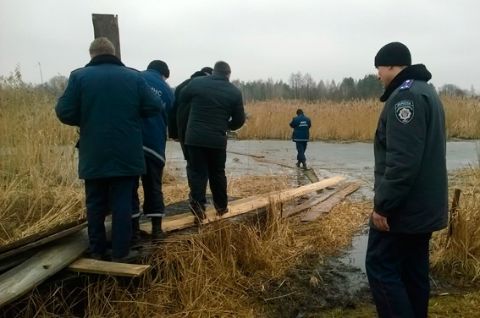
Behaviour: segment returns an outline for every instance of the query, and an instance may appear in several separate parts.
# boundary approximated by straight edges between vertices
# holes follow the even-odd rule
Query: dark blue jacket
[[[150,116],[158,114],[161,109],[161,101],[154,95],[141,75],[138,71],[125,67],[118,58],[110,55],[101,55],[92,59],[86,67],[74,71],[70,74],[68,85],[64,93],[59,99],[55,109],[58,118],[65,124],[80,127],[79,152],[79,178],[84,179],[92,179],[123,176],[135,176],[143,174],[145,170],[145,162],[142,144],[141,116]]]
[[[308,117],[303,114],[300,114],[293,118],[291,122],[290,123],[290,127],[294,128],[293,129],[292,138],[293,141],[297,142],[308,141],[309,139],[309,129],[311,126],[311,121]]]
[[[375,167],[374,204],[374,210],[381,215],[386,216],[391,232],[402,233],[429,233],[443,228],[447,225],[448,193],[446,159],[445,117],[442,104],[434,88],[426,82],[432,77],[423,64],[409,66],[401,71],[390,83],[381,99],[386,102],[383,110],[380,116],[374,142]]]
[[[226,149],[227,145],[227,130],[235,130],[240,128],[245,122],[245,116],[242,95],[239,89],[229,82],[228,78],[220,75],[211,75],[192,79],[188,85],[180,91],[180,104],[186,105],[190,104],[190,109],[189,113],[183,112],[178,119],[179,121],[187,124],[185,139],[185,145],[219,149]]]
[[[147,83],[155,94],[161,99],[163,103],[161,113],[155,116],[143,118],[142,124],[143,142],[143,147],[146,156],[165,163],[165,152],[167,133],[167,115],[171,110],[174,100],[173,91],[163,78],[159,72],[155,70],[147,70],[142,72],[142,74]]]

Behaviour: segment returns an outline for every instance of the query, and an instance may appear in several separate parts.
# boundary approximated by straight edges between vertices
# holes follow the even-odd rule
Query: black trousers
[[[429,282],[429,241],[432,233],[420,234],[406,234],[383,232],[370,228],[366,259],[366,269],[371,291],[374,299],[379,317],[426,318],[428,313],[428,307],[430,287]]]
[[[144,195],[143,212],[146,217],[163,217],[165,214],[165,208],[162,187],[162,182],[163,172],[165,164],[158,159],[149,156],[145,156],[146,169],[146,173],[140,177],[142,181]],[[139,182],[139,178],[136,178],[133,194],[133,218],[140,217],[140,204],[138,194]]]
[[[206,191],[207,181],[209,182],[215,207],[218,211],[227,208],[228,203],[227,192],[227,181],[225,173],[226,149],[220,149],[201,147],[191,146],[187,145],[186,148],[189,156],[188,160],[190,168],[189,184],[190,188],[190,196],[191,200],[204,206],[207,202],[206,197]]]
[[[90,247],[90,252],[102,255],[106,253],[106,243],[105,218],[111,210],[112,216],[112,257],[119,258],[126,256],[129,252],[131,241],[132,231],[131,220],[132,208],[131,204],[132,200],[132,193],[136,177],[109,177],[111,178],[91,179],[85,180],[86,201],[88,228]]]
[[[294,143],[296,143],[297,155],[297,161],[303,163],[307,162],[306,161],[305,152],[307,148],[307,141],[298,141]]]

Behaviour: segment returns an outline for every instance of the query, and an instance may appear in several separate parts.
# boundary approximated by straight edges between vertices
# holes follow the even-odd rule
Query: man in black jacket
[[[380,49],[375,58],[375,66],[378,71],[379,78],[385,86],[385,91],[380,100],[386,103],[380,116],[374,142],[375,165],[374,208],[371,218],[366,260],[366,271],[379,317],[427,317],[429,293],[429,242],[432,232],[446,227],[448,197],[446,159],[445,118],[442,104],[434,88],[426,82],[431,79],[431,74],[423,64],[411,65],[411,56],[407,47],[398,41],[386,45]]]
[[[179,122],[187,123],[184,141],[188,155],[188,162],[191,168],[189,178],[191,211],[196,217],[197,222],[201,222],[205,218],[206,192],[207,181],[209,181],[214,205],[218,215],[222,215],[228,212],[227,183],[225,172],[227,137],[227,130],[237,130],[245,123],[245,116],[241,91],[229,82],[231,72],[230,67],[226,62],[220,61],[215,64],[212,76],[206,76],[192,79],[190,83],[180,92],[180,104],[190,105],[190,110],[188,114],[183,113],[178,119]]]
[[[194,72],[190,78],[184,81],[177,86],[174,93],[174,101],[173,106],[168,115],[168,133],[170,138],[179,141],[185,159],[187,163],[186,168],[187,180],[190,181],[191,170],[188,158],[188,154],[185,147],[185,135],[186,127],[188,119],[188,115],[190,111],[190,104],[180,103],[180,95],[183,89],[189,84],[191,80],[197,77],[208,76],[212,74],[213,69],[210,67],[204,67],[199,71]]]

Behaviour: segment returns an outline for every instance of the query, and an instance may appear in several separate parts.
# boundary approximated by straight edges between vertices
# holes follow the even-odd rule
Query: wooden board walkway
[[[301,221],[306,222],[314,221],[319,218],[322,214],[330,212],[331,210],[347,196],[360,188],[360,184],[353,182],[351,183],[346,183],[340,190],[317,206],[313,209],[309,210],[306,214],[302,216]]]
[[[202,224],[206,224],[219,220],[233,217],[267,207],[270,203],[272,199],[277,202],[284,202],[305,194],[336,185],[338,183],[344,180],[344,177],[338,176],[326,179],[321,181],[296,188],[278,191],[262,195],[255,196],[239,200],[233,201],[229,203],[229,212],[221,217],[217,216],[214,208],[212,207],[208,208],[206,212],[207,217]],[[194,217],[190,212],[165,218],[162,223],[162,227],[165,232],[168,232],[187,228],[195,225],[195,221]],[[150,231],[150,226],[147,222],[141,225],[141,229],[148,232]]]
[[[19,265],[0,275],[0,307],[17,299],[59,271],[71,264],[87,250],[88,246],[88,241],[87,228],[44,246],[31,257]],[[342,181],[343,177],[338,176],[297,188],[274,192],[265,195],[252,197],[238,200],[231,202],[229,207],[230,211],[220,218],[216,216],[213,208],[207,209],[207,218],[206,223],[215,221],[220,219],[233,217],[259,209],[268,206],[272,200],[279,202],[284,202],[292,199],[298,196],[325,188],[333,186]],[[187,228],[195,225],[193,215],[188,213],[180,215],[166,217],[163,223],[164,231],[168,232]],[[91,270],[98,270],[98,266],[90,262]]]

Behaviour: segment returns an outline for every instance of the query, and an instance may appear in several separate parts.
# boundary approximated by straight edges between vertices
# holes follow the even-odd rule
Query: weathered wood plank
[[[118,15],[108,14],[92,14],[92,20],[94,28],[94,37],[96,38],[101,37],[105,37],[109,39],[113,44],[115,48],[115,55],[121,60],[120,44],[118,22]]]
[[[320,204],[314,209],[309,210],[303,217],[302,215],[301,221],[307,222],[316,220],[323,214],[329,212],[348,195],[354,192],[360,188],[360,184],[355,182],[351,183],[346,183],[337,193],[326,200]]]
[[[320,196],[316,196],[306,201],[299,205],[285,211],[283,215],[281,216],[284,218],[289,217],[295,215],[312,207],[324,201],[339,191],[339,189],[336,189],[336,190],[325,193]]]
[[[119,263],[92,259],[86,258],[80,258],[75,261],[68,266],[68,269],[75,272],[91,273],[98,274],[117,276],[133,277],[137,277],[145,273],[150,267],[150,265],[132,264]]]
[[[86,221],[80,224],[76,223],[78,224],[63,230],[56,233],[51,234],[51,231],[47,232],[50,233],[48,236],[44,232],[43,236],[36,236],[37,240],[32,242],[30,237],[27,244],[19,246],[19,242],[14,242],[17,244],[12,245],[5,251],[0,253],[0,261],[25,252],[32,249],[46,244],[61,238],[72,234],[81,230],[86,227]]]
[[[337,176],[314,183],[296,188],[273,192],[266,194],[229,202],[229,212],[221,217],[217,216],[214,208],[212,207],[206,210],[207,219],[202,223],[205,224],[223,219],[237,216],[245,213],[252,212],[265,207],[269,205],[271,200],[279,202],[284,202],[305,194],[324,188],[333,186],[344,180],[344,177]],[[183,229],[194,226],[194,217],[190,212],[172,217],[167,217],[163,220],[162,225],[163,231],[167,232],[177,230]],[[149,223],[141,224],[141,229],[148,232],[151,230]]]
[[[43,249],[19,265],[0,275],[0,307],[17,299],[59,271],[67,266],[80,256],[88,247],[88,240],[87,229],[83,230],[61,240],[59,240],[53,245],[44,247]]]

